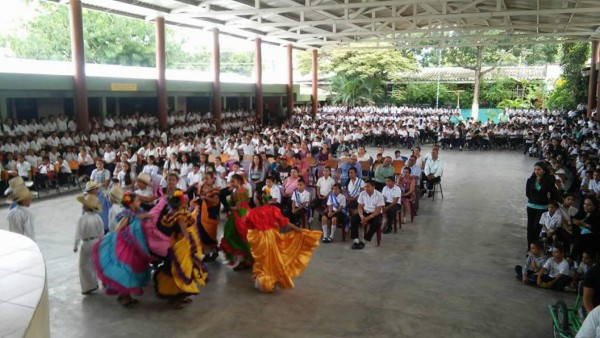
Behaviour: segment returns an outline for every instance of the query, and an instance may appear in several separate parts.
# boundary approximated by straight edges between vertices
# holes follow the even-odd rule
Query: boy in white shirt
[[[268,203],[271,204],[281,207],[281,192],[279,188],[275,184],[276,179],[272,176],[268,176],[266,179],[266,184],[262,189],[263,193],[267,191],[267,188],[270,193],[271,198]]]
[[[82,203],[84,212],[81,216],[78,222],[75,234],[75,241],[73,251],[76,253],[79,249],[79,244],[83,241],[81,248],[79,260],[79,273],[81,289],[83,295],[87,295],[98,289],[98,282],[92,258],[92,250],[97,241],[104,233],[104,225],[102,219],[97,212],[101,211],[102,207],[97,197],[92,194],[78,196],[77,200]]]
[[[341,224],[343,226],[346,220],[346,198],[341,192],[341,186],[338,182],[333,185],[332,192],[328,195],[327,206],[327,211],[323,214],[322,219],[323,238],[322,239],[323,243],[329,243],[334,240],[337,224]],[[327,226],[328,220],[331,220],[331,234],[328,236]]]
[[[542,225],[542,229],[540,233],[540,237],[545,241],[553,242],[552,240],[554,236],[555,231],[561,227],[562,221],[562,213],[558,212],[559,206],[557,202],[551,201],[548,206],[548,211],[543,213],[540,219],[540,225]]]
[[[571,278],[569,275],[569,263],[564,258],[564,250],[559,246],[553,248],[552,257],[547,260],[537,278],[537,285],[542,288],[546,288],[560,291],[564,290],[565,286],[569,285]]]
[[[395,186],[394,177],[391,176],[386,178],[386,184],[382,191],[384,198],[385,205],[383,211],[386,216],[386,223],[385,227],[383,231],[386,234],[390,233],[392,229],[393,222],[396,216],[396,213],[400,210],[402,190],[396,185]]]
[[[302,228],[307,227],[307,218],[303,217],[309,213],[310,213],[310,194],[305,189],[305,181],[300,177],[297,182],[297,188],[294,192],[291,197],[291,213],[290,218],[291,222],[297,225],[302,224]]]

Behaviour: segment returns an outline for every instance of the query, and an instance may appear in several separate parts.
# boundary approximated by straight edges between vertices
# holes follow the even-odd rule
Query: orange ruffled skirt
[[[291,231],[283,234],[279,232],[279,229],[269,229],[265,230],[249,229],[247,236],[251,251],[255,261],[253,269],[253,277],[260,290],[266,292],[273,292],[277,284],[281,289],[285,289],[295,287],[292,279],[300,275],[307,266],[311,258],[313,251],[319,246],[322,233],[318,231],[300,230],[302,231]]]

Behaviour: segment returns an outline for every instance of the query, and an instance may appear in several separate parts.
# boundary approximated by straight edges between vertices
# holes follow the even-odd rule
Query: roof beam
[[[431,48],[458,48],[462,47],[493,46],[502,46],[525,45],[534,45],[532,44],[540,45],[566,43],[579,42],[586,42],[586,39],[574,38],[569,39],[562,39],[542,41],[520,41],[496,43],[485,42],[475,43],[470,42],[446,44],[437,44],[419,45],[407,44],[403,45],[399,44],[383,46],[365,45],[364,46],[358,45],[333,45],[322,47],[325,49],[335,48],[337,50],[345,50],[352,49],[350,50],[369,49],[408,49]]]
[[[600,7],[592,7],[588,8],[547,9],[538,11],[536,10],[515,10],[495,12],[463,13],[441,15],[420,15],[416,17],[390,17],[370,18],[344,19],[334,20],[338,24],[370,24],[374,22],[405,22],[413,20],[453,20],[476,19],[485,19],[504,18],[512,16],[555,16],[561,14],[572,14],[583,13],[587,14],[594,13],[600,13]],[[261,27],[288,27],[300,24],[307,26],[324,25],[329,25],[333,23],[332,20],[306,20],[303,22],[277,22],[262,24]],[[237,27],[246,27],[241,25],[234,25]],[[204,15],[199,17],[206,17]]]

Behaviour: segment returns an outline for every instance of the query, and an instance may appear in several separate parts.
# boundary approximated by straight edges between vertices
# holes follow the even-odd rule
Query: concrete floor
[[[52,337],[264,337],[359,337],[551,337],[551,323],[546,306],[561,298],[572,304],[574,296],[525,286],[514,279],[513,266],[524,261],[526,224],[524,186],[534,161],[515,152],[469,152],[447,151],[442,153],[445,163],[443,184],[445,199],[421,199],[421,210],[414,223],[405,225],[399,233],[384,235],[380,248],[370,245],[363,251],[350,250],[350,242],[342,243],[339,234],[335,243],[323,245],[318,249],[305,273],[296,280],[296,288],[267,295],[254,290],[250,272],[237,273],[218,263],[209,264],[211,280],[188,308],[180,311],[173,310],[164,302],[155,298],[151,287],[141,299],[141,304],[133,309],[125,309],[117,305],[115,298],[101,293],[86,297],[81,295],[77,271],[78,255],[71,252],[74,227],[80,213],[80,206],[72,196],[34,202],[31,210],[37,213],[36,223],[37,241],[46,260],[51,311]],[[0,213],[0,228],[7,229],[5,208]]]

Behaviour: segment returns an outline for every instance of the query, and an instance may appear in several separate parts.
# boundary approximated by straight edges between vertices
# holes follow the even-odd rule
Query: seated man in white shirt
[[[328,195],[327,208],[326,212],[322,215],[323,243],[329,243],[334,240],[336,228],[339,223],[342,227],[342,231],[345,231],[343,227],[346,221],[346,216],[347,212],[346,205],[346,198],[341,192],[341,184],[335,183],[330,194]],[[331,232],[328,236],[327,225],[329,219],[331,222]]]
[[[386,216],[386,225],[383,231],[386,235],[392,231],[392,226],[397,213],[400,209],[401,202],[400,201],[402,193],[401,189],[396,185],[395,186],[394,177],[386,177],[386,184],[382,191],[384,198],[385,205],[383,211]]]
[[[370,241],[377,230],[381,226],[382,218],[382,210],[385,205],[384,198],[381,192],[375,190],[375,181],[371,180],[365,182],[365,190],[360,193],[358,200],[358,212],[352,217],[351,224],[351,237],[353,241],[352,249],[362,250],[365,246],[364,242],[359,239],[359,227],[368,226],[368,230],[365,231],[363,240]]]
[[[428,192],[428,197],[433,197],[433,184],[441,182],[441,177],[443,173],[443,165],[442,161],[439,157],[439,146],[436,145],[432,147],[431,156],[427,160],[422,175],[422,184],[426,183],[427,188]],[[426,190],[422,190],[422,194],[423,196]]]

